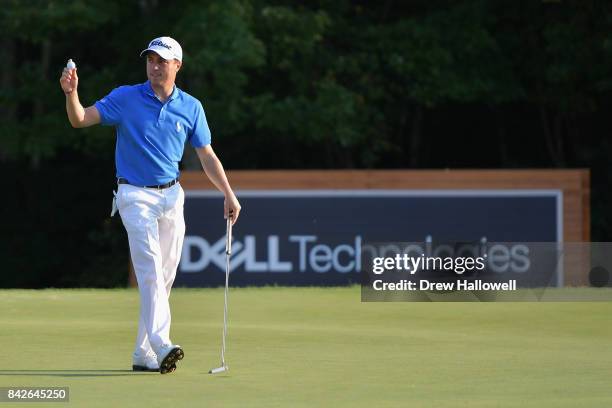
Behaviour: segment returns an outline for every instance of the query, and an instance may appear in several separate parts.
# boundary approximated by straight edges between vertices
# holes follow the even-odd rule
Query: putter
[[[216,374],[230,370],[225,361],[225,355],[227,331],[228,302],[228,291],[230,267],[231,246],[232,236],[232,225],[231,216],[227,217],[226,234],[226,271],[225,284],[224,307],[224,322],[222,339],[221,358],[221,366],[210,370],[208,374]]]

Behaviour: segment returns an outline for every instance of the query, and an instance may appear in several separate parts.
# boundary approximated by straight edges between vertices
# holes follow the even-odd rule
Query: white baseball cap
[[[177,41],[170,37],[165,36],[153,39],[149,44],[147,49],[143,50],[140,54],[141,57],[147,53],[148,51],[152,51],[156,53],[166,60],[176,59],[182,62],[182,49],[180,45]]]

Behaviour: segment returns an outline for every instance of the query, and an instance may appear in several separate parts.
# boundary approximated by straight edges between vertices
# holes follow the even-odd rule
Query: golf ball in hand
[[[72,69],[76,68],[76,64],[74,63],[72,59],[69,59],[66,66],[68,69]]]

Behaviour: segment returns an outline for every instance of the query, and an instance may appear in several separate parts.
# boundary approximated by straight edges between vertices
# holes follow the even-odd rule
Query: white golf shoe
[[[158,350],[157,357],[157,361],[159,365],[159,373],[164,374],[170,373],[176,370],[176,363],[184,358],[184,352],[180,345],[175,345],[169,344],[165,344]]]
[[[157,359],[157,355],[152,351],[146,353],[133,353],[133,363],[132,367],[133,371],[159,372],[159,365]]]

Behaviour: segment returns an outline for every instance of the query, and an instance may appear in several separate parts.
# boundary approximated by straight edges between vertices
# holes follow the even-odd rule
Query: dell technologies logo
[[[246,273],[290,273],[294,272],[309,273],[325,273],[329,272],[350,273],[360,273],[362,268],[362,255],[366,260],[379,256],[389,256],[389,254],[409,254],[413,256],[453,257],[470,256],[481,256],[487,261],[488,270],[496,273],[526,273],[531,266],[530,246],[519,243],[493,243],[484,247],[477,245],[464,245],[457,247],[446,245],[433,245],[427,242],[423,245],[409,245],[405,248],[394,245],[388,246],[362,245],[362,235],[357,235],[337,245],[326,243],[318,235],[290,235],[282,241],[278,235],[259,236],[246,235],[240,240],[236,239],[233,243],[233,255],[230,261],[230,267],[233,271],[241,266]],[[190,235],[185,237],[179,271],[183,273],[203,273],[210,265],[214,265],[219,272],[225,272],[225,240],[223,236],[212,244],[202,237],[195,235]]]

